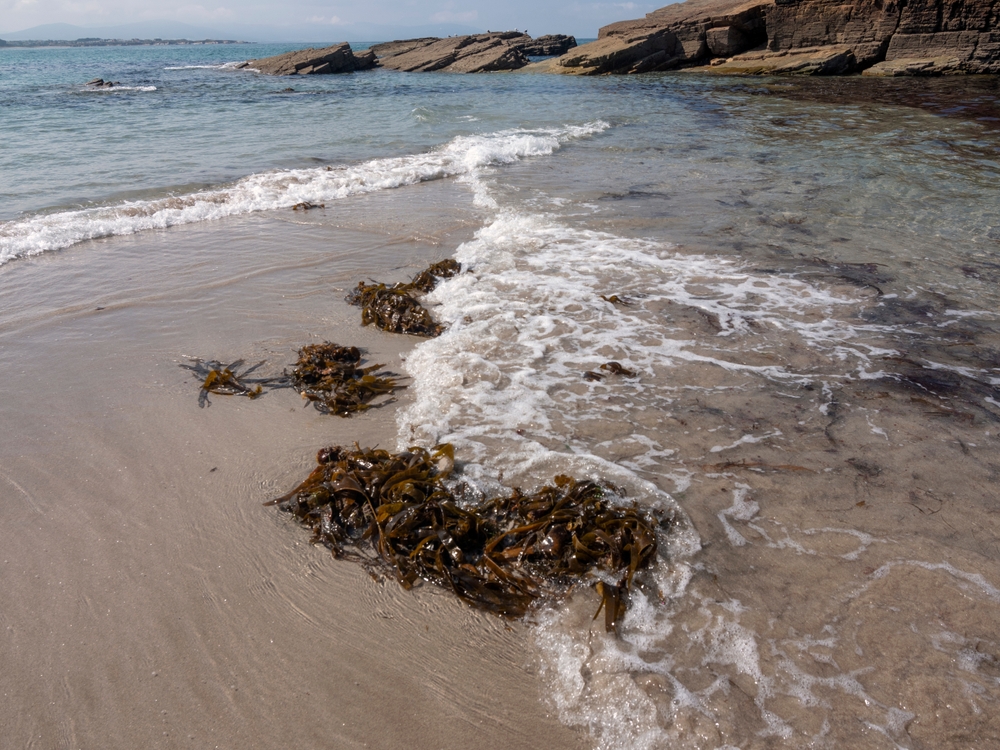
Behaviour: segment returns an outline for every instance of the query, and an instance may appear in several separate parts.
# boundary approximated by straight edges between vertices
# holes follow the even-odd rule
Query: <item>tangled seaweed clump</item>
[[[347,298],[348,303],[362,308],[362,323],[366,325],[373,324],[384,331],[430,337],[438,336],[445,328],[435,322],[428,311],[414,297],[414,293],[426,293],[432,291],[440,279],[454,277],[460,270],[460,264],[451,258],[432,265],[415,276],[411,282],[406,284],[399,283],[391,286],[381,283],[368,284],[361,282]]]
[[[360,281],[358,286],[347,299],[349,303],[362,308],[362,323],[366,325],[373,324],[385,331],[396,333],[405,333],[419,336],[432,337],[440,335],[444,328],[435,322],[428,311],[409,293],[410,285],[397,285],[390,288],[384,284],[366,284]]]
[[[593,482],[557,475],[553,484],[528,495],[516,488],[508,495],[466,504],[445,484],[454,466],[454,449],[447,443],[429,451],[418,447],[395,455],[385,450],[335,447],[322,449],[317,456],[318,467],[292,491],[268,503],[293,514],[314,532],[312,541],[329,547],[335,556],[354,557],[369,566],[388,568],[406,589],[422,579],[450,589],[468,604],[508,617],[521,617],[540,597],[557,596],[595,570],[614,576],[618,584],[596,583],[603,607],[606,627],[611,632],[624,615],[635,574],[656,558],[656,521],[636,508],[611,505],[607,488]]]
[[[263,378],[248,378],[265,363],[261,362],[241,372],[235,370],[243,364],[243,359],[226,365],[217,362],[194,359],[192,364],[182,364],[181,367],[195,372],[202,380],[199,403],[202,407],[210,405],[208,394],[243,395],[253,399],[272,389],[293,388],[313,403],[319,411],[344,416],[371,408],[378,397],[391,395],[394,391],[405,387],[393,373],[380,373],[381,364],[359,367],[363,355],[358,348],[341,346],[334,343],[306,345],[298,351],[298,360],[291,373],[285,372],[279,376]],[[379,404],[391,403],[392,398]]]
[[[376,374],[384,365],[379,364],[361,368],[361,351],[356,347],[348,347],[326,342],[322,344],[308,345],[299,350],[297,364],[289,376],[291,385],[305,398],[309,399],[318,410],[343,416],[370,408],[373,400],[380,396],[391,395],[394,391],[405,387],[390,372],[383,375]]]

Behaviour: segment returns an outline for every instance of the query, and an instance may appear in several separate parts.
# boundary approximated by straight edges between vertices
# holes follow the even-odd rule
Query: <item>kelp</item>
[[[291,373],[286,373],[291,386],[311,402],[319,411],[345,416],[370,408],[374,400],[381,396],[390,396],[394,391],[405,387],[393,373],[376,374],[384,365],[378,364],[359,368],[362,356],[359,348],[341,346],[334,343],[326,342],[321,344],[308,345],[300,349],[298,361]]]
[[[202,380],[199,403],[202,407],[211,405],[207,394],[242,395],[253,400],[269,390],[292,387],[322,412],[343,416],[392,402],[391,398],[378,404],[372,403],[381,396],[390,396],[396,390],[406,387],[393,372],[380,372],[384,365],[378,364],[361,367],[362,353],[357,347],[346,347],[330,342],[303,346],[298,353],[298,359],[291,372],[285,371],[279,376],[260,378],[247,377],[264,365],[263,361],[241,372],[235,370],[243,364],[242,359],[225,366],[217,361],[192,360],[193,364],[181,366],[196,373]]]
[[[207,361],[192,357],[191,364],[181,364],[180,366],[193,372],[202,379],[201,389],[199,395],[199,406],[203,408],[212,405],[207,394],[212,393],[220,395],[241,395],[253,399],[263,394],[265,385],[273,385],[277,378],[248,378],[265,363],[260,362],[240,372],[236,370],[244,364],[244,360],[240,359],[226,365],[216,360]]]
[[[612,374],[619,375],[626,377],[634,377],[638,374],[636,372],[625,367],[616,361],[610,361],[601,365],[600,364],[600,369],[604,370]]]
[[[317,204],[306,201],[295,204],[296,205],[292,206],[292,210],[297,211],[301,210],[306,211],[317,208],[325,208],[325,204]]]
[[[435,337],[443,331],[444,327],[434,322],[429,312],[415,299],[414,294],[431,292],[441,278],[453,278],[460,270],[460,264],[452,259],[446,259],[430,266],[415,276],[411,282],[406,284],[398,283],[392,286],[381,283],[370,283],[360,282],[347,298],[348,303],[362,308],[362,323],[366,325],[373,324],[385,331],[429,337]]]
[[[637,373],[625,367],[616,361],[610,361],[600,365],[600,369],[614,375],[618,375],[626,377],[636,377]],[[584,371],[583,376],[584,380],[597,382],[602,381],[605,376],[603,373],[599,373],[595,371]]]
[[[632,300],[626,297],[613,294],[609,296],[603,295],[599,295],[601,299],[614,305],[627,307],[633,304]]]
[[[443,279],[452,278],[460,272],[461,268],[460,264],[454,259],[446,259],[430,266],[416,275],[410,283],[413,288],[425,293],[432,291],[436,286],[439,279]]]
[[[656,521],[635,506],[623,507],[609,503],[610,490],[596,483],[557,475],[552,483],[529,495],[516,488],[508,494],[467,504],[446,482],[454,466],[454,449],[449,443],[431,449],[415,448],[394,455],[386,450],[336,447],[324,448],[317,455],[317,467],[292,491],[267,503],[290,513],[313,531],[312,542],[327,546],[336,557],[352,557],[372,569],[388,571],[407,589],[422,580],[450,589],[468,604],[507,617],[521,617],[540,598],[557,596],[596,570],[604,573],[597,587],[604,613],[606,628],[612,632],[623,617],[637,571],[651,564],[657,550]]]
[[[373,324],[384,331],[428,337],[438,336],[445,329],[434,321],[430,314],[409,292],[409,285],[397,285],[390,288],[384,284],[366,284],[360,281],[358,286],[347,299],[349,303],[362,308],[362,325]]]

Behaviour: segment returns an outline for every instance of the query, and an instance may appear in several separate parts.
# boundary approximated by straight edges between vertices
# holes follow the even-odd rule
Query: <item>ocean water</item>
[[[954,748],[1000,744],[1000,554],[996,456],[1000,414],[1000,92],[995,78],[918,81],[729,79],[693,74],[584,79],[524,74],[470,76],[379,72],[280,80],[233,69],[231,63],[284,51],[288,46],[195,47],[0,50],[0,276],[25,263],[82,263],[116,237],[246,224],[306,201],[326,206],[308,214],[319,225],[338,226],[338,205],[370,194],[383,212],[405,214],[412,236],[432,234],[435,224],[473,222],[469,237],[440,247],[466,271],[428,295],[432,312],[449,330],[403,354],[410,398],[394,412],[400,446],[453,441],[466,478],[483,486],[534,486],[561,472],[600,478],[675,521],[617,636],[591,625],[596,600],[587,586],[529,618],[526,630],[550,711],[599,748]],[[423,224],[411,207],[418,191],[448,187],[447,199]],[[620,362],[635,375],[584,379],[608,361]],[[90,91],[83,83],[97,76],[122,84]]]

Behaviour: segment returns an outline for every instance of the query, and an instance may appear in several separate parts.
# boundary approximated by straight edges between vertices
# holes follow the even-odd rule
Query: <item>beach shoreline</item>
[[[342,301],[351,285],[372,275],[396,281],[425,264],[448,256],[469,229],[450,207],[465,190],[442,182],[435,195],[414,193],[409,213],[394,200],[392,227],[361,227],[387,198],[358,198],[362,206],[339,206],[336,228],[316,212],[307,217],[280,212],[93,242],[4,268],[0,366],[6,389],[3,422],[19,426],[0,441],[0,483],[4,488],[2,560],[5,584],[0,609],[7,644],[1,691],[8,696],[1,718],[8,743],[38,746],[218,747],[469,747],[580,747],[578,735],[546,714],[522,627],[474,611],[431,586],[404,592],[393,579],[375,581],[361,567],[308,545],[308,533],[283,514],[261,504],[296,484],[321,446],[333,444],[395,447],[397,403],[346,419],[314,412],[292,391],[278,391],[256,400],[211,395],[209,408],[198,409],[198,380],[181,368],[185,355],[267,361],[265,369],[279,370],[293,360],[296,346],[327,339],[364,348],[367,359],[399,370],[400,358],[420,340],[361,327],[359,311]],[[446,226],[426,219],[444,201],[452,215]]]

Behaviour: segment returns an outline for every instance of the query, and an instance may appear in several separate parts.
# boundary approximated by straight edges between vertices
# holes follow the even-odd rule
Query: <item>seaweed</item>
[[[242,395],[254,400],[268,390],[283,388],[293,388],[312,403],[321,412],[345,416],[376,406],[372,402],[380,396],[390,396],[394,391],[405,387],[393,372],[379,372],[384,365],[379,364],[360,367],[362,353],[358,348],[341,346],[334,343],[306,345],[298,351],[298,359],[291,373],[285,371],[279,376],[260,378],[247,377],[264,365],[263,361],[241,372],[235,370],[243,364],[243,359],[224,366],[218,361],[192,360],[193,364],[180,366],[196,373],[202,380],[199,405],[203,407],[211,405],[207,394]],[[391,404],[392,398],[377,405]]]
[[[634,377],[638,374],[634,371],[626,368],[617,361],[610,361],[600,366],[600,369],[604,370],[616,375],[620,375],[626,377]]]
[[[313,532],[312,542],[327,546],[335,557],[355,558],[374,573],[386,569],[407,589],[422,580],[447,588],[468,604],[510,618],[522,617],[533,603],[544,597],[557,597],[596,569],[606,573],[596,585],[601,601],[607,630],[613,631],[624,614],[637,571],[650,565],[657,551],[656,520],[634,506],[625,507],[609,503],[612,491],[596,483],[561,475],[531,495],[514,488],[506,495],[465,504],[446,482],[454,467],[454,448],[446,443],[429,450],[416,447],[397,454],[377,449],[330,447],[318,451],[316,469],[290,492],[267,503],[292,514]]]
[[[207,394],[212,393],[220,395],[241,395],[253,399],[263,394],[265,385],[273,385],[281,379],[273,378],[247,378],[265,363],[262,361],[240,372],[235,371],[244,364],[244,360],[240,359],[226,365],[216,360],[207,361],[192,357],[192,364],[180,364],[182,368],[192,371],[202,379],[201,390],[199,394],[199,407],[212,406]]]
[[[382,283],[370,284],[359,282],[358,286],[346,300],[351,304],[362,308],[362,323],[366,325],[373,324],[385,331],[396,333],[406,333],[419,336],[434,337],[444,331],[443,326],[435,323],[429,312],[410,294],[411,285],[398,285],[389,287]]]
[[[327,342],[320,344],[307,345],[299,350],[297,363],[291,373],[285,373],[291,386],[305,398],[309,399],[319,411],[344,416],[371,408],[373,401],[380,396],[391,395],[394,391],[404,387],[393,373],[376,374],[384,365],[378,364],[360,368],[361,354],[359,348],[341,346],[334,343]],[[391,403],[392,399],[381,404]]]
[[[366,325],[373,324],[385,331],[430,337],[439,335],[445,328],[434,321],[429,312],[415,299],[414,294],[430,292],[436,286],[439,279],[454,277],[460,270],[460,264],[452,259],[446,259],[430,266],[415,276],[410,283],[400,283],[390,286],[383,283],[370,283],[360,282],[346,299],[348,303],[362,308],[362,323]]]
[[[615,294],[609,296],[599,295],[602,300],[620,306],[631,306],[633,303],[629,298]]]
[[[306,201],[293,205],[292,210],[296,211],[300,210],[307,211],[316,208],[325,208],[325,204],[316,204]]]
[[[410,283],[413,288],[425,293],[432,291],[436,286],[439,279],[443,279],[452,278],[460,272],[461,268],[460,264],[454,259],[446,259],[430,266],[416,275]]]

